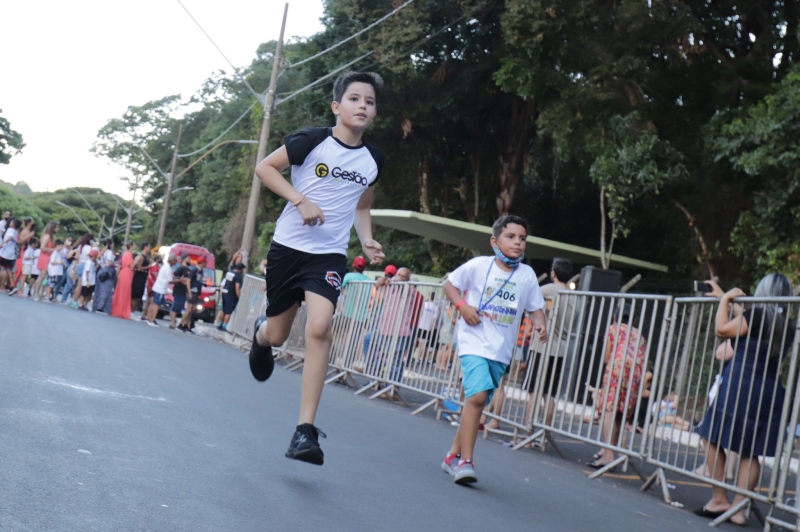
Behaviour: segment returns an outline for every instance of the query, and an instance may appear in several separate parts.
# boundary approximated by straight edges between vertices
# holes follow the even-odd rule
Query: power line
[[[416,0],[407,0],[407,1],[384,16],[366,27],[332,46],[297,63],[289,66],[289,68],[294,68],[306,63],[323,55],[355,38],[378,25],[390,17],[403,9],[415,1]]]
[[[293,92],[287,96],[275,102],[275,107],[293,98],[299,94],[314,87],[323,81],[333,76],[343,70],[371,55],[374,52],[370,51],[361,56],[343,65],[303,87]]]
[[[204,151],[208,148],[214,145],[228,133],[243,119],[248,115],[258,102],[257,101],[252,103],[242,115],[238,118],[223,132],[217,137],[206,145],[190,153],[182,154],[178,154],[178,157],[181,158],[189,157],[195,155]]]
[[[176,0],[204,34],[225,60],[233,69],[235,74],[241,78],[243,82],[253,95],[258,99],[261,95],[255,91],[245,78],[245,77],[239,74],[239,70],[227,57],[219,47],[186,7],[180,0]]]

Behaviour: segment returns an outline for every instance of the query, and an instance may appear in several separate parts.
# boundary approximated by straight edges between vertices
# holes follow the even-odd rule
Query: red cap
[[[367,263],[365,258],[361,256],[358,256],[354,258],[353,263],[353,268],[356,269],[362,268],[362,269],[366,267]]]
[[[90,251],[88,256],[91,258],[94,258],[98,256],[99,254],[99,252],[98,251],[93,249],[93,250]]]
[[[393,265],[387,265],[384,271],[385,275],[389,276],[393,276],[397,274],[397,268]]]

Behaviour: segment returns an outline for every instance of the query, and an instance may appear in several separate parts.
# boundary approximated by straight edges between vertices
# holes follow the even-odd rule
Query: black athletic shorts
[[[223,314],[228,315],[232,315],[239,301],[239,298],[235,297],[235,293],[232,297],[225,294],[222,299],[223,304],[222,306]]]
[[[81,288],[81,296],[85,298],[88,298],[92,296],[94,291],[95,286],[85,286]]]
[[[329,300],[335,308],[341,291],[342,279],[347,269],[347,256],[338,253],[320,254],[312,254],[296,250],[273,242],[267,256],[268,262],[266,274],[268,307],[265,314],[269,317],[280,315],[296,303],[305,300],[305,290],[322,296]]]
[[[0,257],[0,267],[3,267],[9,270],[13,269],[15,264],[15,260],[13,259],[7,259]]]
[[[539,367],[540,362],[544,357],[542,353],[530,352],[533,363],[533,367],[528,388],[529,393],[534,393],[538,378],[545,379],[542,381],[543,393],[552,397],[558,390],[562,372],[564,357],[550,357],[548,363],[546,372],[539,378]]]

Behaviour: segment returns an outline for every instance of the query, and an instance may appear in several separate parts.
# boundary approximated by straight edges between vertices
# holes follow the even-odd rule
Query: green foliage
[[[0,109],[0,164],[9,164],[11,157],[16,154],[20,153],[25,146],[22,135],[11,128],[9,121],[1,115],[3,109]]]
[[[43,211],[28,198],[17,194],[5,185],[0,185],[0,210],[4,210],[11,209],[15,217],[21,220],[27,217],[31,217],[35,219],[38,227],[43,227],[42,223],[46,223],[46,216]]]
[[[681,162],[682,156],[668,142],[660,140],[657,135],[642,124],[638,113],[632,113],[628,115],[612,117],[608,129],[602,128],[593,144],[593,150],[597,155],[589,171],[592,180],[604,191],[608,217],[613,225],[613,237],[627,237],[631,230],[630,210],[633,203],[649,195],[658,195],[661,189],[686,176],[686,170]]]
[[[375,208],[410,209],[489,225],[500,212],[516,212],[528,218],[537,236],[595,248],[600,227],[598,187],[605,188],[609,216],[619,237],[615,252],[669,265],[675,277],[695,276],[701,251],[694,229],[704,234],[717,273],[727,281],[739,281],[742,263],[786,264],[797,253],[793,244],[800,199],[795,197],[797,130],[792,125],[798,109],[791,70],[798,57],[798,4],[781,0],[747,0],[723,2],[619,0],[600,4],[586,0],[419,0],[369,32],[298,68],[289,67],[353,34],[398,5],[392,0],[329,0],[325,2],[324,32],[288,43],[267,150],[279,148],[283,137],[306,127],[334,125],[329,103],[333,77],[300,94],[293,93],[370,50],[372,55],[351,68],[378,71],[386,81],[377,119],[365,136],[385,153],[388,162],[375,193]],[[122,165],[141,183],[147,235],[157,232],[166,183],[136,146],[142,146],[168,172],[180,122],[184,128],[179,151],[185,154],[213,143],[242,113],[247,116],[220,139],[258,139],[262,113],[242,81],[220,71],[209,78],[192,98],[167,97],[129,108],[123,117],[110,121],[99,133],[94,152]],[[167,241],[188,241],[204,245],[223,259],[239,248],[257,147],[232,144],[219,148],[183,175],[175,186],[195,189],[174,195],[167,225]],[[389,262],[408,265],[417,273],[442,274],[467,259],[463,250],[378,226],[374,235],[384,245]],[[285,201],[264,190],[259,207],[255,261],[264,254]],[[267,89],[276,42],[263,43],[242,73],[257,92]],[[178,160],[180,173],[200,154]],[[348,252],[350,258],[362,252],[355,237]]]
[[[732,236],[733,249],[740,255],[746,258],[758,275],[775,270],[785,271],[797,278],[800,268],[800,182],[800,67],[795,66],[783,79],[775,93],[767,96],[762,101],[740,113],[721,113],[715,117],[708,129],[709,145],[714,152],[716,160],[726,159],[733,167],[751,178],[748,193],[753,197],[747,208],[741,212]]]

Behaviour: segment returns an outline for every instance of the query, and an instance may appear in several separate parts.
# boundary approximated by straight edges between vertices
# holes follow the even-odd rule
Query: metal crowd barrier
[[[594,445],[616,455],[590,478],[609,472],[618,466],[631,466],[644,481],[643,490],[659,482],[665,502],[671,501],[665,472],[669,471],[740,495],[730,510],[712,523],[716,526],[744,508],[758,511],[752,500],[769,505],[769,516],[758,515],[768,531],[772,525],[800,529],[800,503],[795,495],[800,489],[798,441],[800,437],[800,388],[796,387],[800,365],[798,361],[800,298],[755,299],[746,297],[735,301],[746,309],[755,308],[774,316],[771,327],[758,326],[727,344],[718,340],[714,329],[719,300],[648,295],[565,291],[556,297],[547,313],[548,342],[540,343],[530,321],[523,322],[508,374],[485,411],[488,427],[493,419],[501,426],[488,429],[515,437],[514,449],[533,443],[543,447],[550,441],[560,454],[552,434]],[[454,333],[457,313],[438,284],[406,282],[378,286],[372,281],[356,281],[344,287],[333,321],[329,382],[344,381],[357,388],[356,394],[403,399],[403,391],[429,397],[413,414],[435,406],[438,415],[453,411],[452,403],[463,407]],[[239,306],[231,320],[233,332],[250,340],[254,320],[266,310],[263,279],[247,275]],[[305,305],[300,307],[287,342],[278,351],[292,360],[286,369],[301,367],[304,358]],[[724,448],[741,450],[738,467],[723,468],[721,457],[735,458]],[[740,369],[725,386],[718,384],[727,364]],[[699,436],[704,427],[719,431],[713,447]],[[636,465],[643,462],[656,466],[656,472],[646,478]],[[752,361],[735,366],[738,357]],[[782,381],[774,382],[777,367]],[[742,430],[750,422],[756,430]],[[725,353],[734,355],[725,363]]]
[[[441,285],[425,283],[397,283],[380,286],[373,282],[361,281],[348,284],[343,291],[334,321],[331,362],[334,372],[328,382],[360,376],[368,380],[367,384],[359,387],[357,395],[373,390],[371,398],[387,396],[404,400],[399,390],[406,389],[431,397],[430,401],[415,413],[442,401],[457,398],[458,364],[453,352],[453,335],[455,311],[445,297]]]
[[[647,461],[659,468],[644,486],[648,487],[656,478],[660,479],[665,501],[670,502],[664,474],[665,469],[736,494],[732,508],[711,523],[717,526],[742,510],[754,510],[761,521],[766,522],[752,501],[780,505],[781,509],[797,515],[797,505],[784,505],[786,482],[791,473],[797,474],[797,460],[792,464],[794,430],[787,430],[797,424],[797,411],[792,409],[792,397],[796,381],[798,339],[795,334],[800,298],[739,298],[730,309],[722,309],[722,315],[731,319],[743,311],[747,313],[749,328],[743,335],[737,328],[738,339],[717,339],[715,322],[719,307],[719,300],[706,298],[678,298],[675,302],[671,318],[671,326],[662,363],[657,369],[648,430]],[[753,312],[769,313],[774,316],[769,327],[754,316]],[[794,377],[781,382],[781,369]]]
[[[671,298],[666,296],[572,292],[561,292],[549,313],[549,340],[539,358],[541,362],[531,368],[537,372],[530,375],[534,433],[516,445],[515,450],[544,435],[557,434],[608,450],[609,460],[590,477],[594,478],[621,466],[632,466],[644,478],[631,458],[643,459],[645,440],[635,428],[649,410],[649,399],[644,389],[649,367],[660,358],[665,335]]]
[[[250,341],[253,337],[254,332],[253,328],[255,320],[266,313],[266,302],[265,281],[263,278],[247,274],[244,278],[239,301],[235,310],[229,321],[228,329],[229,331]]]

